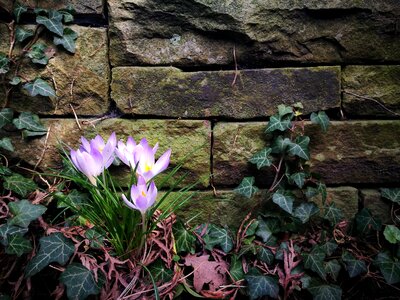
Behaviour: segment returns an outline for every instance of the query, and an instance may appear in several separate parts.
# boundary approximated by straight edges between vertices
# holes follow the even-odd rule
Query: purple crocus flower
[[[147,188],[145,179],[139,175],[137,185],[132,185],[131,189],[130,194],[131,201],[129,201],[123,193],[122,198],[124,202],[128,207],[132,209],[139,210],[142,215],[154,204],[157,196],[157,189],[153,180]]]
[[[130,136],[129,136],[127,140],[126,144],[121,140],[119,141],[115,150],[115,153],[120,160],[125,164],[132,167],[133,168],[135,168],[136,164],[135,159],[134,161],[135,152],[137,145],[134,139]]]
[[[104,169],[109,167],[113,161],[114,157],[114,152],[116,145],[116,137],[115,133],[112,133],[106,144],[104,141],[99,135],[89,142],[86,138],[81,137],[82,145],[78,150],[71,150],[71,160],[78,170],[87,176],[90,182],[94,185],[96,185],[96,177],[100,175],[104,170]]]

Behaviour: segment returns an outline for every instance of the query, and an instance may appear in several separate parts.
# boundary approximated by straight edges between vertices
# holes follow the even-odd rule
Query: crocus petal
[[[128,200],[124,194],[122,194],[122,198],[124,202],[128,207],[132,209],[136,209],[137,211],[137,207],[132,203]]]
[[[131,188],[131,199],[134,199],[140,196],[140,192],[141,193],[139,189],[136,185],[132,185]]]
[[[160,173],[166,169],[167,169],[168,166],[170,161],[171,149],[169,149],[158,159],[153,168],[152,171],[154,175],[154,176]]]
[[[77,156],[77,151],[73,150],[71,150],[70,153],[71,159],[74,165],[78,170],[82,172],[80,169],[79,165],[78,164],[76,156]]]
[[[148,206],[151,207],[155,202],[157,195],[157,188],[153,180],[150,184],[147,194],[148,202]]]
[[[143,213],[150,207],[148,203],[147,197],[141,196],[140,196],[134,200],[135,205],[139,211],[140,210],[142,214]]]
[[[128,151],[133,152],[136,146],[136,143],[134,139],[130,136],[127,139],[127,141],[126,146]]]
[[[81,139],[82,144],[83,148],[86,152],[90,152],[91,147],[90,144],[86,138],[82,136]]]

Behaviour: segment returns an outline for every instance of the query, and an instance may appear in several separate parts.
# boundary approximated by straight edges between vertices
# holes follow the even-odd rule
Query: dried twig
[[[82,128],[80,124],[79,120],[72,104],[70,102],[70,106],[73,112],[75,119],[76,122],[79,129],[80,130],[82,130]]]

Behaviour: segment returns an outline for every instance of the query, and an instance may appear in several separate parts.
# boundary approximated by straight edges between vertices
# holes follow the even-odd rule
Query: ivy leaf
[[[304,265],[304,267],[313,271],[318,274],[321,278],[325,280],[326,278],[326,273],[324,264],[324,260],[326,256],[326,255],[323,250],[318,247],[314,247],[312,251],[309,253],[304,253],[302,254]]]
[[[318,214],[320,210],[319,209],[315,204],[311,202],[306,202],[308,203],[302,203],[295,209],[294,216],[301,220],[301,221],[303,224],[307,222],[310,218],[316,214]]]
[[[344,216],[342,212],[339,208],[336,207],[335,203],[330,203],[332,204],[326,205],[324,207],[324,214],[323,218],[327,220],[331,223],[332,226],[334,226],[342,220],[344,219]]]
[[[65,10],[60,10],[58,11],[63,17],[64,23],[70,23],[74,21],[74,19],[73,15],[69,12]]]
[[[352,254],[347,251],[343,251],[345,252],[342,255],[342,260],[345,264],[347,272],[348,271],[350,278],[352,278],[367,272],[367,267],[364,261],[356,259]]]
[[[337,243],[336,243],[332,241],[327,241],[327,242],[320,246],[320,250],[321,249],[329,256],[331,256],[337,248],[338,247]]]
[[[253,268],[245,277],[248,284],[248,293],[250,299],[258,299],[264,296],[268,296],[272,298],[278,298],[279,288],[278,281],[274,277],[270,276],[265,276],[258,274],[260,273]]]
[[[10,60],[7,57],[7,56],[1,53],[0,54],[0,74],[4,74],[8,72],[9,70],[9,64]]]
[[[288,178],[292,181],[300,188],[302,188],[304,185],[306,176],[308,176],[303,172],[298,172],[293,174]]]
[[[63,32],[64,28],[62,23],[63,15],[58,12],[54,10],[50,10],[47,17],[39,15],[36,18],[36,23],[44,25],[48,30],[60,36],[63,36]]]
[[[204,237],[204,241],[206,244],[206,249],[211,251],[215,246],[220,246],[222,250],[226,253],[230,252],[233,248],[233,241],[229,234],[227,230],[214,225],[209,225],[209,229],[208,234]]]
[[[274,218],[270,218],[265,220],[259,217],[258,222],[259,220],[259,225],[257,230],[255,234],[262,239],[264,243],[267,243],[270,239],[274,233],[276,233],[280,231],[280,222],[279,220]]]
[[[234,255],[231,260],[230,269],[229,271],[234,281],[238,281],[243,279],[244,277],[244,273],[241,260],[240,260]]]
[[[83,203],[87,202],[88,198],[88,195],[77,190],[71,190],[66,196],[62,193],[56,193],[54,196],[57,201],[57,208],[73,207],[78,210],[82,204]]]
[[[384,252],[380,252],[377,256],[374,262],[379,268],[387,283],[392,285],[400,282],[400,263],[399,261],[395,261],[390,257],[388,253]]]
[[[66,286],[68,299],[81,300],[86,299],[90,295],[96,295],[100,292],[100,288],[98,284],[95,280],[93,273],[88,269],[82,265],[78,263],[70,263],[60,277],[60,282]]]
[[[0,176],[9,176],[13,174],[11,170],[8,168],[0,164]]]
[[[254,186],[255,180],[255,178],[253,177],[244,177],[242,181],[239,186],[234,189],[235,192],[248,198],[251,198],[258,190],[258,188]]]
[[[194,243],[196,240],[195,236],[190,232],[186,229],[182,223],[178,223],[174,226],[173,230],[177,251],[178,252],[187,252],[194,253]]]
[[[393,202],[398,203],[400,204],[400,188],[390,188],[392,189],[387,188],[383,188],[381,189],[380,189],[382,197],[387,199]]]
[[[270,148],[264,148],[264,149],[255,154],[249,161],[252,163],[257,165],[257,169],[261,169],[262,167],[269,166],[267,167],[271,166],[272,162],[272,157],[268,155],[271,153],[272,149]]]
[[[280,190],[274,193],[272,198],[273,202],[283,209],[285,211],[292,215],[293,211],[293,207],[294,197],[291,193],[287,191]]]
[[[311,287],[308,289],[313,296],[313,300],[341,300],[342,298],[342,290],[339,286],[335,285],[321,285],[319,286]]]
[[[28,228],[23,228],[6,223],[7,224],[4,224],[0,225],[0,241],[2,245],[7,246],[9,242],[9,236],[18,235],[23,236],[27,231],[28,233]]]
[[[16,234],[10,236],[7,247],[6,246],[5,252],[12,255],[14,254],[18,256],[19,257],[25,253],[29,253],[32,249],[32,246],[30,241],[26,239],[23,236]]]
[[[104,236],[100,233],[94,229],[93,228],[88,230],[85,233],[86,238],[90,240],[90,247],[96,249],[100,249],[104,246],[103,244],[104,240]]]
[[[158,260],[149,266],[149,269],[156,282],[167,282],[171,280],[174,274],[174,273],[171,268],[166,268],[162,260],[158,258]]]
[[[33,180],[26,178],[19,174],[14,174],[12,175],[4,178],[3,186],[5,190],[10,190],[14,192],[23,197],[37,189],[37,187]]]
[[[9,225],[17,225],[21,227],[28,227],[31,221],[35,220],[43,214],[47,209],[47,208],[42,205],[36,205],[32,204],[27,200],[20,200],[22,201],[10,202],[8,205],[10,212],[15,216],[9,220]]]
[[[338,276],[341,269],[341,266],[338,260],[334,259],[332,260],[331,260],[326,263],[325,264],[325,272],[328,274],[336,281]]]
[[[394,225],[387,225],[383,233],[387,241],[393,244],[395,244],[400,241],[400,229]]]
[[[15,86],[21,83],[22,81],[23,80],[19,77],[15,76],[16,77],[13,77],[11,81],[9,83],[14,86]]]
[[[327,192],[326,185],[320,182],[319,181],[317,188],[317,190],[321,196],[323,205],[325,205],[327,197]]]
[[[53,43],[56,45],[62,45],[65,49],[71,53],[75,53],[75,49],[76,45],[75,44],[75,40],[77,39],[78,35],[76,32],[69,28],[65,28],[64,31],[62,38],[55,36],[53,40]]]
[[[308,147],[310,140],[311,139],[307,136],[298,136],[295,141],[295,143],[292,142],[288,147],[288,152],[290,155],[297,156],[306,160],[310,160],[310,155]]]
[[[317,113],[313,112],[310,117],[311,122],[320,125],[322,130],[325,132],[326,132],[330,124],[329,118],[324,111],[320,111]]]
[[[12,123],[13,115],[14,113],[12,109],[10,108],[3,108],[0,112],[0,130],[4,125]]]
[[[277,136],[279,137],[275,138],[272,144],[272,153],[284,153],[284,150],[285,152],[287,146],[290,145],[291,141],[289,138],[285,138],[282,136]]]
[[[61,233],[57,232],[50,235],[46,237],[42,237],[39,242],[40,244],[40,248],[38,252],[27,265],[25,271],[25,277],[27,278],[32,276],[39,272],[49,264],[53,262],[56,262],[62,265],[68,262],[70,256],[74,253],[75,249],[74,244],[71,240],[67,238]]]
[[[16,18],[16,22],[19,23],[20,19],[20,16],[28,10],[27,7],[24,6],[19,3],[16,3],[14,7],[14,10],[13,11]]]
[[[278,114],[280,117],[284,117],[284,116],[289,114],[293,114],[293,110],[292,107],[288,106],[283,105],[285,104],[281,104],[279,105],[278,106]]]
[[[260,261],[264,262],[269,265],[271,265],[274,261],[275,256],[274,255],[271,250],[262,246],[259,246],[257,250],[257,257]]]
[[[40,123],[40,120],[38,116],[30,112],[22,112],[18,118],[13,120],[13,124],[19,129],[26,129],[30,131],[39,132],[46,132],[46,128]]]
[[[36,96],[38,95],[50,97],[56,97],[56,94],[54,90],[47,82],[40,78],[37,78],[33,83],[31,82],[27,83],[23,86],[24,90],[25,88],[31,96]]]
[[[355,218],[357,231],[363,234],[367,233],[372,229],[378,231],[380,230],[382,225],[380,221],[374,218],[373,217],[370,212],[367,208],[363,208],[362,210],[357,213]]]
[[[46,45],[45,45],[41,43],[36,43],[31,47],[29,51],[26,55],[28,57],[32,60],[33,63],[44,65],[47,65],[49,60],[49,57],[47,57],[45,52],[47,48]]]
[[[18,42],[22,42],[26,39],[34,35],[34,32],[31,30],[26,30],[21,27],[18,26],[16,29],[15,34],[16,39]]]
[[[14,150],[14,148],[11,142],[11,139],[7,137],[5,137],[0,140],[0,148],[2,148],[11,152],[15,151]]]
[[[291,124],[291,118],[286,117],[282,118],[278,116],[274,115],[275,116],[271,116],[266,128],[265,132],[268,133],[275,131],[275,130],[284,131],[290,128]]]

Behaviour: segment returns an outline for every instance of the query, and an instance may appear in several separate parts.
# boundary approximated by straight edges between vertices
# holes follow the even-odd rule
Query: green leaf
[[[20,20],[20,16],[28,10],[27,7],[24,6],[19,3],[17,3],[14,5],[14,9],[13,11],[16,18],[16,19],[17,24]]]
[[[25,253],[29,253],[32,249],[32,246],[30,241],[26,239],[23,236],[16,234],[10,236],[8,244],[5,251],[7,254],[16,255],[19,257]]]
[[[287,146],[291,144],[291,140],[289,138],[285,138],[282,136],[277,136],[279,137],[275,138],[272,144],[272,153],[276,153],[276,154],[280,153],[284,153],[287,147]]]
[[[61,14],[62,14],[64,21],[64,23],[70,23],[74,21],[74,17],[73,16],[70,12],[63,10],[62,10],[57,11]]]
[[[274,193],[272,198],[273,202],[283,209],[285,211],[292,215],[293,211],[293,207],[294,197],[291,192],[280,190]]]
[[[318,247],[314,247],[312,251],[309,253],[304,253],[302,254],[304,265],[304,267],[313,271],[318,274],[321,278],[325,280],[326,278],[326,273],[324,264],[324,260],[326,256],[323,250]]]
[[[20,200],[22,201],[10,202],[8,205],[10,211],[13,215],[13,218],[9,220],[9,225],[17,225],[21,227],[28,227],[31,221],[35,220],[43,214],[47,209],[47,208],[42,205],[36,205],[32,204],[27,200]]]
[[[174,273],[172,269],[168,268],[166,268],[164,262],[160,259],[158,259],[158,260],[149,266],[149,270],[152,275],[157,282],[166,282],[170,281],[173,277]]]
[[[34,13],[37,15],[43,14],[47,14],[48,13],[48,9],[40,8],[40,7],[38,8],[34,8]]]
[[[374,218],[373,217],[370,212],[367,208],[364,208],[356,214],[355,218],[357,231],[363,234],[368,233],[371,229],[379,231],[380,230],[382,225],[380,221]]]
[[[338,260],[334,259],[332,260],[331,260],[326,263],[325,264],[325,272],[331,276],[336,282],[341,268],[341,266]]]
[[[387,241],[393,244],[395,244],[400,241],[400,230],[397,226],[393,225],[388,225],[385,227],[384,234],[384,235]]]
[[[284,131],[290,128],[291,126],[291,117],[285,117],[281,118],[280,116],[274,115],[272,116],[271,116],[266,128],[265,132],[268,133],[275,131],[275,130]]]
[[[259,225],[257,230],[255,234],[262,239],[264,243],[267,243],[270,239],[274,233],[280,232],[280,225],[281,225],[279,220],[274,218],[270,218],[265,220],[259,217],[258,222],[259,220]]]
[[[253,177],[244,177],[242,181],[239,186],[234,189],[235,192],[248,198],[251,198],[258,190],[258,188],[254,186],[255,180],[255,178]]]
[[[0,148],[2,148],[8,151],[13,152],[14,150],[14,148],[11,142],[11,139],[7,137],[5,137],[0,140]]]
[[[19,77],[15,76],[15,78],[14,76],[10,82],[9,82],[11,85],[15,86],[22,82],[22,79]]]
[[[262,167],[269,166],[267,167],[271,166],[273,158],[269,155],[271,153],[272,149],[270,148],[264,148],[264,149],[255,154],[249,161],[254,164],[256,164],[258,169],[261,169]]]
[[[295,141],[295,143],[292,142],[288,147],[288,152],[290,155],[297,156],[303,159],[308,160],[310,159],[310,155],[308,147],[310,140],[311,139],[307,136],[298,136]]]
[[[23,197],[37,189],[37,187],[33,180],[26,178],[19,174],[14,174],[11,176],[5,177],[4,180],[3,185],[4,189],[13,191],[14,192]]]
[[[29,52],[25,55],[31,59],[33,63],[44,65],[47,65],[49,60],[49,57],[47,57],[45,52],[47,48],[46,45],[45,45],[41,43],[36,43],[30,48]]]
[[[265,276],[261,275],[253,269],[245,276],[245,278],[248,284],[248,288],[247,286],[249,297],[251,299],[257,299],[266,296],[273,298],[278,298],[279,291],[279,287],[278,282],[274,277],[270,276]]]
[[[13,174],[11,170],[8,168],[0,164],[0,176],[9,176]]]
[[[382,197],[387,199],[393,202],[398,203],[400,204],[400,188],[390,188],[392,189],[387,188],[383,188],[381,189],[380,189]]]
[[[339,286],[335,285],[321,285],[319,286],[311,287],[308,289],[313,296],[313,300],[341,300],[342,298],[342,290]]]
[[[104,245],[104,236],[100,233],[94,229],[88,229],[85,233],[86,238],[90,240],[90,247],[96,249],[101,249]]]
[[[342,255],[342,259],[345,264],[346,270],[348,271],[350,278],[352,278],[367,272],[367,267],[364,261],[356,259],[352,254],[347,251],[344,251]]]
[[[187,252],[194,253],[194,244],[196,240],[195,236],[190,232],[186,229],[182,223],[179,222],[174,226],[173,230],[173,234],[174,234],[177,251],[178,252]]]
[[[274,261],[275,256],[274,255],[271,250],[262,246],[259,246],[257,249],[257,258],[261,261],[266,263],[269,265],[271,265]]]
[[[338,247],[337,243],[336,243],[332,241],[327,241],[327,242],[321,245],[320,248],[321,249],[329,256],[331,256]]]
[[[284,117],[286,115],[291,114],[291,115],[293,114],[293,110],[292,107],[288,106],[283,105],[285,104],[282,104],[278,105],[278,114],[280,117]]]
[[[331,204],[327,205],[324,206],[324,214],[323,218],[327,220],[331,223],[332,226],[334,226],[342,220],[344,219],[344,216],[341,210],[340,209],[336,207],[335,203],[332,202]]]
[[[298,172],[293,174],[289,177],[291,181],[292,181],[300,188],[302,188],[304,186],[305,180],[307,176],[304,172]]]
[[[327,192],[326,185],[320,182],[319,182],[317,188],[317,192],[318,190],[319,194],[321,194],[322,199],[320,200],[322,200],[322,204],[325,205],[327,197]]]
[[[30,277],[34,275],[39,272],[48,265],[53,262],[56,262],[62,265],[68,262],[69,259],[75,250],[74,244],[71,240],[67,238],[61,233],[57,232],[50,235],[46,237],[42,237],[39,242],[40,244],[40,248],[38,252],[27,265],[25,271],[25,278]]]
[[[0,112],[0,130],[4,125],[12,123],[13,115],[14,113],[12,109],[10,108],[3,108]]]
[[[303,224],[307,222],[311,217],[319,213],[320,210],[319,209],[315,204],[311,202],[306,202],[308,203],[302,203],[295,209],[294,216],[301,220],[301,221]]]
[[[0,241],[2,245],[7,246],[9,242],[9,237],[14,235],[18,235],[22,236],[26,233],[28,232],[28,228],[20,228],[22,227],[12,225],[8,223],[0,225]]]
[[[243,279],[244,277],[244,273],[242,265],[242,261],[239,259],[234,255],[231,260],[230,268],[229,272],[231,275],[234,281],[238,281]]]
[[[319,124],[324,132],[326,132],[330,124],[329,118],[324,111],[319,111],[318,113],[314,113],[314,112],[311,114],[310,119],[312,123]]]
[[[16,29],[15,34],[16,40],[19,42],[21,42],[28,38],[33,36],[34,34],[35,33],[31,30],[26,30],[19,26]]]
[[[48,16],[48,17],[43,16],[39,15],[36,18],[36,23],[44,25],[48,30],[60,36],[64,36],[63,35],[64,28],[62,23],[63,15],[58,12],[54,10],[50,10]]]
[[[19,129],[25,129],[33,132],[37,132],[46,133],[46,128],[42,125],[38,116],[30,112],[22,112],[19,117],[13,120],[13,124]]]
[[[206,244],[205,248],[210,251],[216,246],[220,246],[222,250],[226,253],[230,252],[233,248],[233,241],[229,234],[227,230],[214,225],[209,225],[208,232],[208,234],[203,237],[204,241]]]
[[[308,186],[306,189],[306,190],[305,194],[308,199],[311,199],[319,194],[319,192],[317,188]]]
[[[24,90],[25,88],[31,96],[36,96],[38,95],[50,97],[56,97],[56,94],[54,90],[47,82],[40,78],[37,78],[33,83],[31,82],[27,83],[23,86]]]
[[[76,45],[75,44],[75,40],[77,39],[78,35],[76,32],[69,28],[65,28],[64,31],[62,38],[55,36],[53,40],[53,43],[56,45],[62,45],[65,49],[71,53],[75,53],[75,49]]]
[[[388,253],[384,252],[380,252],[377,256],[374,262],[379,268],[387,283],[392,285],[400,282],[400,263],[399,261],[395,261],[390,257]]]
[[[97,295],[100,291],[98,284],[95,280],[93,273],[88,269],[82,265],[78,263],[71,263],[61,275],[60,278],[60,282],[66,286],[68,299],[79,300],[85,299],[90,295]]]
[[[47,132],[45,131],[35,131],[23,130],[22,133],[22,137],[25,138],[40,136],[47,134]]]
[[[8,72],[9,70],[9,64],[10,60],[7,57],[7,56],[1,53],[0,54],[0,74],[4,74]]]
[[[85,193],[80,192],[77,190],[71,190],[66,196],[62,193],[57,193],[53,196],[57,201],[57,208],[74,207],[75,209],[79,209],[82,204],[83,203],[87,203],[88,199],[89,199],[87,194]]]

